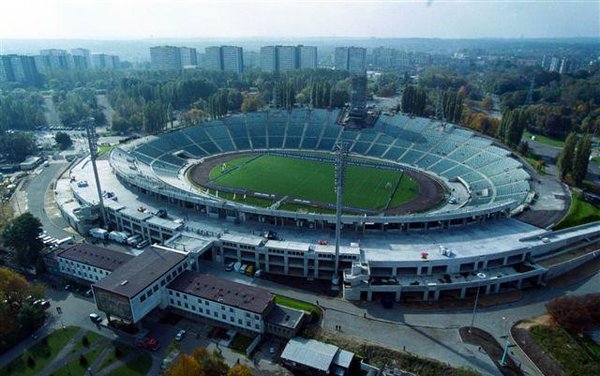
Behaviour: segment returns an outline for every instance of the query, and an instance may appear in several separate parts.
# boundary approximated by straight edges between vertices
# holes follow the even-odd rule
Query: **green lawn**
[[[562,229],[596,221],[600,220],[600,209],[584,200],[581,193],[577,192],[572,192],[572,202],[568,213],[564,220],[559,223],[554,229]]]
[[[300,199],[330,203],[335,203],[334,180],[334,165],[330,163],[264,155],[244,164],[234,160],[227,164],[239,164],[239,168],[232,170],[226,174],[216,176],[211,184],[267,193],[271,193]],[[398,182],[402,174],[397,171],[358,166],[348,166],[346,173],[346,185],[343,199],[344,205],[354,207],[377,210],[385,207],[393,193],[394,188]],[[392,207],[411,200],[417,196],[419,189],[418,185],[413,179],[403,175],[398,188],[392,199]],[[220,174],[221,166],[215,167]]]
[[[115,145],[102,145],[98,147],[98,155],[101,156],[102,156],[109,153],[109,152],[117,146],[117,144],[113,144]]]
[[[530,333],[534,339],[546,352],[550,354],[560,367],[564,370],[567,375],[600,375],[600,363],[589,355],[577,342],[570,338],[564,330],[557,326],[536,326],[531,329]]]
[[[117,341],[113,343],[113,348],[110,353],[106,356],[100,368],[103,369],[108,366],[112,363],[127,356],[133,349],[132,347],[123,343]],[[114,350],[118,348],[120,351],[120,355],[118,358]]]
[[[260,207],[267,207],[271,206],[274,202],[273,200],[259,198],[249,195],[245,198],[241,195],[228,192],[219,191],[218,195],[220,199],[221,198],[236,202],[243,203],[249,205]],[[213,190],[211,193],[216,194]]]
[[[84,356],[88,363],[82,364],[80,362],[79,357],[72,361],[64,367],[56,371],[51,375],[56,376],[68,376],[85,375],[88,368],[93,364],[96,359],[105,348],[100,346],[85,353]]]
[[[288,307],[305,311],[311,313],[319,318],[321,314],[321,309],[317,306],[313,304],[303,301],[288,297],[280,295],[275,295],[274,299],[275,303]]]
[[[81,328],[75,327],[67,327],[64,329],[58,329],[47,336],[46,340],[42,340],[28,349],[20,356],[4,368],[0,370],[0,374],[7,376],[11,375],[20,376],[37,375],[51,362],[60,351],[72,338]],[[26,362],[30,356],[36,363],[30,366]]]
[[[554,139],[546,136],[534,134],[528,131],[524,131],[523,137],[527,139],[527,140],[531,140],[531,136],[535,136],[535,141],[544,144],[551,146],[558,147],[563,147],[564,145],[564,140]]]
[[[152,358],[150,354],[145,353],[136,357],[126,364],[118,368],[109,374],[111,376],[144,376],[148,374],[148,372],[152,365]]]

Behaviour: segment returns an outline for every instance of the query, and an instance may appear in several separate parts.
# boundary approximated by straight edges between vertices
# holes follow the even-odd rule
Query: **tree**
[[[177,360],[168,367],[165,372],[165,375],[170,376],[203,376],[207,375],[204,371],[201,366],[195,358],[190,355],[184,354],[179,356]]]
[[[57,132],[55,136],[55,140],[61,150],[65,150],[71,147],[73,143],[70,136],[67,133],[63,132]]]
[[[5,158],[11,162],[18,163],[23,161],[28,156],[34,153],[37,149],[35,139],[31,133],[5,133],[0,135],[0,154],[3,154]]]
[[[243,101],[241,106],[241,110],[245,113],[250,112],[254,112],[261,108],[264,104],[262,97],[259,93],[243,93]]]
[[[37,267],[42,265],[41,254],[43,243],[38,237],[42,230],[42,226],[40,221],[30,213],[27,212],[15,218],[10,223],[6,225],[2,233],[4,244],[12,248],[15,252],[16,261],[21,265],[26,266],[33,266]]]
[[[227,376],[252,376],[252,372],[249,368],[242,364],[238,364],[233,367],[227,372]]]
[[[169,376],[211,376],[224,375],[228,372],[229,368],[223,361],[222,357],[218,352],[214,351],[212,353],[207,351],[206,348],[195,348],[191,355],[186,354],[179,357],[177,361],[171,364],[164,373]]]
[[[487,96],[482,101],[482,106],[484,110],[489,112],[490,111],[493,109],[493,100],[491,97]]]
[[[591,154],[591,136],[587,135],[585,137],[581,138],[577,144],[573,161],[572,175],[574,182],[577,186],[580,186],[587,174],[588,167],[589,163],[589,159]]]
[[[572,132],[568,136],[562,149],[558,157],[557,164],[560,179],[565,180],[565,179],[571,171],[573,164],[575,154],[575,150],[577,142],[577,135]]]
[[[600,317],[600,295],[596,294],[590,294],[583,296],[565,296],[553,299],[546,306],[548,312],[556,322],[569,331],[577,333],[582,333],[600,322]]]

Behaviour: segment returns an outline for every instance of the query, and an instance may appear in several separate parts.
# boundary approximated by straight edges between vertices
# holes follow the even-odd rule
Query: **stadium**
[[[339,111],[297,109],[290,111],[275,110],[233,116],[131,141],[112,150],[108,159],[97,161],[104,193],[105,220],[112,229],[140,235],[154,243],[163,243],[193,253],[195,257],[226,264],[233,262],[247,263],[269,274],[297,277],[301,280],[333,279],[336,261],[342,273],[344,297],[353,300],[370,300],[387,297],[402,301],[466,297],[474,294],[483,285],[488,294],[541,284],[597,255],[582,250],[600,239],[600,225],[590,225],[554,232],[512,218],[534,204],[533,173],[518,157],[492,140],[452,124],[426,118],[382,114],[369,129],[347,129],[339,123]],[[57,183],[57,201],[66,220],[83,234],[99,220],[98,193],[93,186],[80,187],[79,181],[94,181],[88,158],[76,164]],[[338,260],[331,243],[336,221],[334,167],[336,145],[345,144],[348,152],[342,215],[342,243]],[[551,261],[572,249],[581,251],[568,263]],[[158,215],[159,209],[166,209],[168,216]]]

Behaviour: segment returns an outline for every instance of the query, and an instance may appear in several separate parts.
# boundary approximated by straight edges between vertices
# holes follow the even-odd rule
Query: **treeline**
[[[29,130],[45,124],[45,120],[43,106],[43,98],[37,93],[32,93],[21,89],[17,89],[5,94],[0,94],[0,131],[4,131],[9,129],[18,130]]]
[[[585,178],[587,171],[592,147],[590,134],[582,137],[577,136],[575,133],[570,133],[567,137],[565,143],[557,160],[557,164],[559,176],[563,181],[580,186]]]
[[[32,133],[24,132],[2,132],[0,135],[0,157],[12,163],[19,163],[25,160],[27,156],[35,154],[37,152],[37,148],[35,138]]]
[[[69,91],[58,91],[53,94],[53,99],[61,121],[63,125],[70,127],[83,126],[89,117],[94,117],[96,125],[102,125],[106,123],[106,118],[102,110],[98,105],[96,97],[95,90],[83,87],[79,87]]]

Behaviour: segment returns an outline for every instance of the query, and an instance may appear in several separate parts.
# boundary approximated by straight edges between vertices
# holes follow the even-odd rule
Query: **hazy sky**
[[[330,36],[347,37],[438,37],[446,38],[513,37],[535,38],[540,37],[553,37],[600,36],[600,1],[514,1],[449,1],[427,0],[403,1],[333,1],[295,0],[263,1],[121,0],[2,0],[0,11],[0,39],[105,39],[239,37],[308,37]]]

